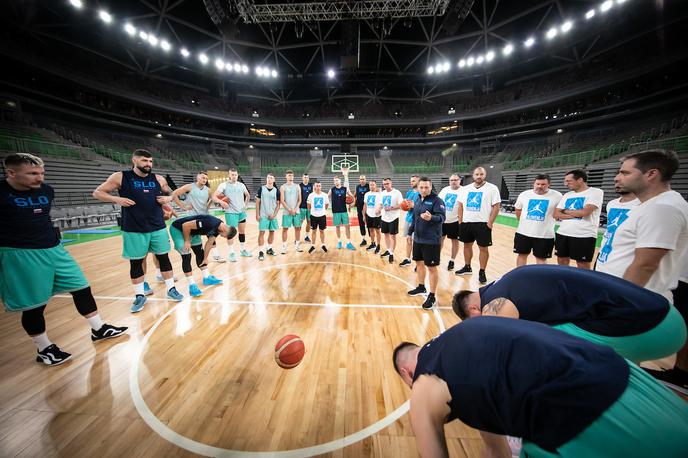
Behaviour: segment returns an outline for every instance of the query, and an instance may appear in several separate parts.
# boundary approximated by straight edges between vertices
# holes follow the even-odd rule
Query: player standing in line
[[[188,215],[204,215],[209,214],[209,208],[212,203],[210,188],[207,186],[208,178],[207,172],[202,171],[197,174],[195,183],[190,183],[182,186],[174,191],[172,195],[174,202],[181,208],[186,211]],[[216,252],[216,247],[213,247],[209,253],[212,258],[218,256],[222,259]],[[184,202],[179,198],[183,195],[187,195]]]
[[[605,263],[611,250],[611,246],[615,232],[619,225],[628,218],[628,212],[641,203],[633,193],[615,186],[615,191],[621,196],[608,202],[606,206],[607,222],[600,250],[598,254],[598,261],[601,257]],[[593,269],[596,270],[596,263]]]
[[[261,261],[265,259],[265,253],[272,256],[277,256],[272,247],[275,231],[279,228],[277,220],[277,216],[280,206],[280,190],[274,186],[275,178],[273,174],[268,173],[266,177],[266,184],[260,187],[256,196],[256,220],[259,224],[259,233],[258,237],[259,253],[258,259]],[[268,241],[267,250],[265,249],[264,240],[265,231],[268,231]]]
[[[322,251],[326,253],[328,251],[325,244],[325,230],[327,226],[327,210],[329,207],[329,200],[328,195],[322,192],[322,186],[320,182],[316,180],[313,186],[313,192],[308,195],[307,205],[310,215],[310,224],[312,232],[312,244],[308,251],[309,254],[315,251],[316,238],[319,230]]]
[[[366,214],[365,194],[369,192],[371,188],[369,184],[367,183],[365,175],[359,175],[359,183],[356,187],[356,199],[355,203],[357,211],[357,216],[359,224],[359,228],[362,238],[360,245],[362,247],[367,245],[366,236],[366,228],[367,224],[364,218]]]
[[[280,202],[283,210],[282,223],[282,245],[281,254],[286,254],[287,250],[288,228],[293,226],[295,234],[294,246],[297,252],[303,252],[300,246],[301,216],[300,206],[301,202],[301,191],[299,186],[294,183],[294,174],[292,170],[287,170],[285,176],[287,182],[280,187]]]
[[[375,255],[379,253],[381,244],[381,235],[380,231],[381,223],[381,194],[377,187],[377,183],[374,179],[369,182],[370,191],[365,194],[364,199],[366,218],[365,224],[366,224],[371,239],[371,243],[366,249],[368,252],[374,250]]]
[[[251,253],[246,248],[245,244],[246,238],[245,234],[246,220],[246,209],[250,199],[250,195],[244,183],[238,180],[238,173],[237,169],[233,168],[229,170],[229,181],[220,184],[216,190],[212,197],[212,201],[220,205],[225,210],[225,221],[227,225],[238,229],[238,237],[240,244],[240,255],[243,257],[252,257]],[[233,239],[228,239],[229,253],[228,258],[230,262],[237,262]],[[219,255],[213,259],[218,262],[224,262],[223,258]],[[221,199],[227,197],[227,202]]]
[[[403,233],[406,241],[406,256],[399,265],[402,268],[411,264],[411,259],[413,242],[413,238],[409,231],[413,214],[413,207],[405,213]],[[419,178],[417,174],[410,177],[410,184],[411,188],[406,192],[404,199],[414,203],[419,199],[418,182]]]
[[[446,210],[445,220],[442,227],[442,241],[441,248],[443,248],[444,240],[448,237],[451,242],[451,256],[446,269],[453,272],[455,265],[455,259],[459,250],[459,242],[458,238],[459,234],[458,211],[458,198],[460,191],[460,177],[456,174],[452,174],[449,179],[450,184],[442,189],[439,194],[440,199],[444,202]]]
[[[328,198],[332,205],[333,223],[335,227],[338,240],[337,249],[343,249],[343,244],[341,234],[341,226],[344,226],[346,238],[346,248],[350,250],[355,250],[350,238],[350,228],[349,224],[348,211],[350,207],[346,202],[347,197],[353,198],[347,187],[342,186],[341,179],[338,175],[333,178],[334,185],[328,193]]]
[[[301,191],[301,195],[300,212],[301,220],[306,222],[306,225],[304,241],[306,243],[312,243],[309,237],[309,233],[311,230],[311,217],[309,209],[307,205],[308,197],[313,191],[313,184],[309,183],[309,176],[306,172],[302,176],[302,181],[299,185]]]
[[[390,264],[394,263],[394,253],[396,246],[396,238],[399,228],[400,205],[403,199],[401,192],[393,188],[393,184],[391,178],[384,178],[383,183],[384,190],[381,193],[379,206],[381,207],[381,231],[385,238],[386,247],[386,251],[380,255],[382,258],[387,257]]]

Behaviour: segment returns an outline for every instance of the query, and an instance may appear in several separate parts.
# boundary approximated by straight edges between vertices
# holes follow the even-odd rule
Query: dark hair
[[[197,173],[197,174],[201,174],[208,175],[207,171],[202,170]]]
[[[384,182],[385,181],[390,181],[390,182],[392,181],[391,178],[387,177],[385,179],[384,177],[382,181]]]
[[[430,178],[426,176],[423,176],[419,178],[419,182],[422,181],[424,181],[432,183],[432,182],[431,178]]]
[[[551,183],[551,179],[549,175],[547,174],[538,174],[537,176],[536,174],[535,180],[547,180],[549,184],[550,181]]]
[[[456,315],[464,321],[468,316],[467,305],[466,300],[474,291],[467,290],[463,290],[458,292],[453,296],[452,303],[452,308]]]
[[[415,174],[410,177],[414,178],[413,177],[419,178],[419,175]]]
[[[565,176],[569,175],[573,175],[574,180],[583,179],[583,181],[587,183],[588,177],[587,173],[584,170],[580,169],[576,169],[565,173]]]
[[[141,157],[150,158],[154,157],[152,155],[148,150],[144,149],[136,149],[133,153],[133,157]]]
[[[318,179],[314,179],[313,185],[314,184],[321,184],[319,180]]]
[[[227,239],[230,240],[234,238],[238,232],[236,227],[230,225],[227,234]]]
[[[231,168],[230,167],[229,172],[237,172],[238,174],[238,170],[235,168]]]
[[[377,184],[376,180],[374,179],[368,180],[370,182],[368,183],[373,183]]]
[[[3,162],[5,168],[16,166],[24,165],[28,165],[34,167],[43,167],[44,163],[42,159],[38,157],[31,154],[25,153],[15,153],[9,155],[5,157]]]
[[[303,173],[302,176],[309,176],[308,173]]]
[[[285,175],[292,174],[293,176],[294,172],[291,170],[287,170],[285,173]]]
[[[400,375],[400,371],[397,362],[397,357],[401,351],[402,352],[405,349],[409,347],[417,347],[419,346],[414,343],[406,341],[405,341],[401,343],[394,349],[393,356],[393,363],[395,370]]]
[[[272,176],[274,179],[275,177],[273,173],[267,173],[266,177],[268,176]]]
[[[674,151],[661,149],[653,149],[630,154],[621,159],[623,161],[633,159],[636,161],[635,167],[644,173],[652,169],[656,169],[660,172],[662,182],[669,182],[679,167],[679,160],[677,155]]]

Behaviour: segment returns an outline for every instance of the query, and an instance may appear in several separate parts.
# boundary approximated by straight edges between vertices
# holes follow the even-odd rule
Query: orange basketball
[[[413,203],[411,200],[407,199],[406,199],[402,201],[400,205],[401,210],[405,211],[409,211],[412,207],[413,209]]]
[[[172,212],[173,210],[173,209],[170,205],[166,204],[163,204],[162,207],[163,211],[166,213]]]
[[[289,334],[280,339],[275,346],[275,361],[281,368],[288,369],[295,367],[301,362],[305,353],[305,345],[299,336]]]
[[[345,200],[346,202],[346,204],[351,204],[355,201],[354,200],[353,196],[347,195]]]
[[[229,203],[229,200],[227,196],[224,196],[220,198],[220,200],[226,203]]]

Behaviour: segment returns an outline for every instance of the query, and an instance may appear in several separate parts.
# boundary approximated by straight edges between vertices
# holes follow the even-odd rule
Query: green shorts
[[[561,458],[646,457],[688,457],[688,404],[634,364],[629,363],[630,371],[628,386],[619,399],[585,429],[571,440],[558,448],[555,453],[549,452],[524,439],[520,458]]]
[[[349,226],[349,220],[348,213],[346,212],[343,212],[339,213],[333,213],[333,226],[345,225]]]
[[[238,228],[239,222],[245,222],[247,217],[246,213],[242,211],[241,213],[225,213],[225,219],[227,226]]]
[[[170,235],[172,239],[174,246],[175,250],[182,254],[188,254],[183,251],[184,241],[183,232],[173,226],[170,226]],[[196,246],[202,244],[202,240],[200,235],[192,235],[190,241],[191,239],[191,246]]]
[[[282,227],[287,228],[291,227],[300,228],[302,223],[301,214],[299,211],[296,215],[291,215],[285,212],[282,216]]]
[[[621,356],[637,363],[644,361],[653,360],[665,357],[677,352],[685,343],[687,334],[685,322],[676,308],[672,304],[666,317],[655,327],[641,334],[617,337],[610,337],[592,333],[570,323],[552,326],[554,328],[595,343],[610,346]]]
[[[64,292],[72,292],[87,288],[89,284],[80,267],[61,244],[52,248],[40,249],[25,249],[4,247],[0,248],[0,299],[3,303],[7,311],[20,311],[32,309],[46,304],[53,295]]]
[[[310,210],[309,210],[306,208],[300,208],[300,213],[301,221],[305,221],[309,222],[310,220],[311,215]]]
[[[278,223],[276,219],[271,220],[265,217],[261,217],[259,223],[259,231],[273,231],[278,229],[279,228]]]
[[[156,254],[164,254],[170,252],[170,243],[167,228],[155,231],[146,233],[126,232],[122,231],[123,247],[123,258],[128,259],[142,259],[150,252]]]

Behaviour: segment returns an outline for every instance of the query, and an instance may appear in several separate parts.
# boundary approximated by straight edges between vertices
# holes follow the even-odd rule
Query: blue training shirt
[[[313,191],[313,184],[311,183],[304,185],[303,183],[299,183],[299,185],[301,193],[301,199],[300,208],[303,209],[307,209],[307,201],[308,197]]]
[[[51,206],[54,199],[54,191],[51,186],[43,183],[39,189],[33,189],[26,191],[20,191],[12,188],[6,180],[0,180],[0,217],[3,227],[0,231],[0,247],[24,248],[29,249],[42,249],[56,247],[60,241],[53,227],[50,215]]]
[[[406,193],[404,199],[406,200],[410,200],[414,202],[414,204],[417,202],[420,197],[420,193],[416,190],[413,189],[409,189]],[[413,216],[413,212],[409,210],[406,214],[406,221],[410,223],[411,221],[412,223]]]
[[[177,219],[170,225],[183,232],[182,225],[187,222],[192,221],[197,221],[197,229],[192,229],[189,234],[193,236],[196,235],[217,236],[219,232],[219,227],[222,222],[220,219],[210,215],[193,215]]]

